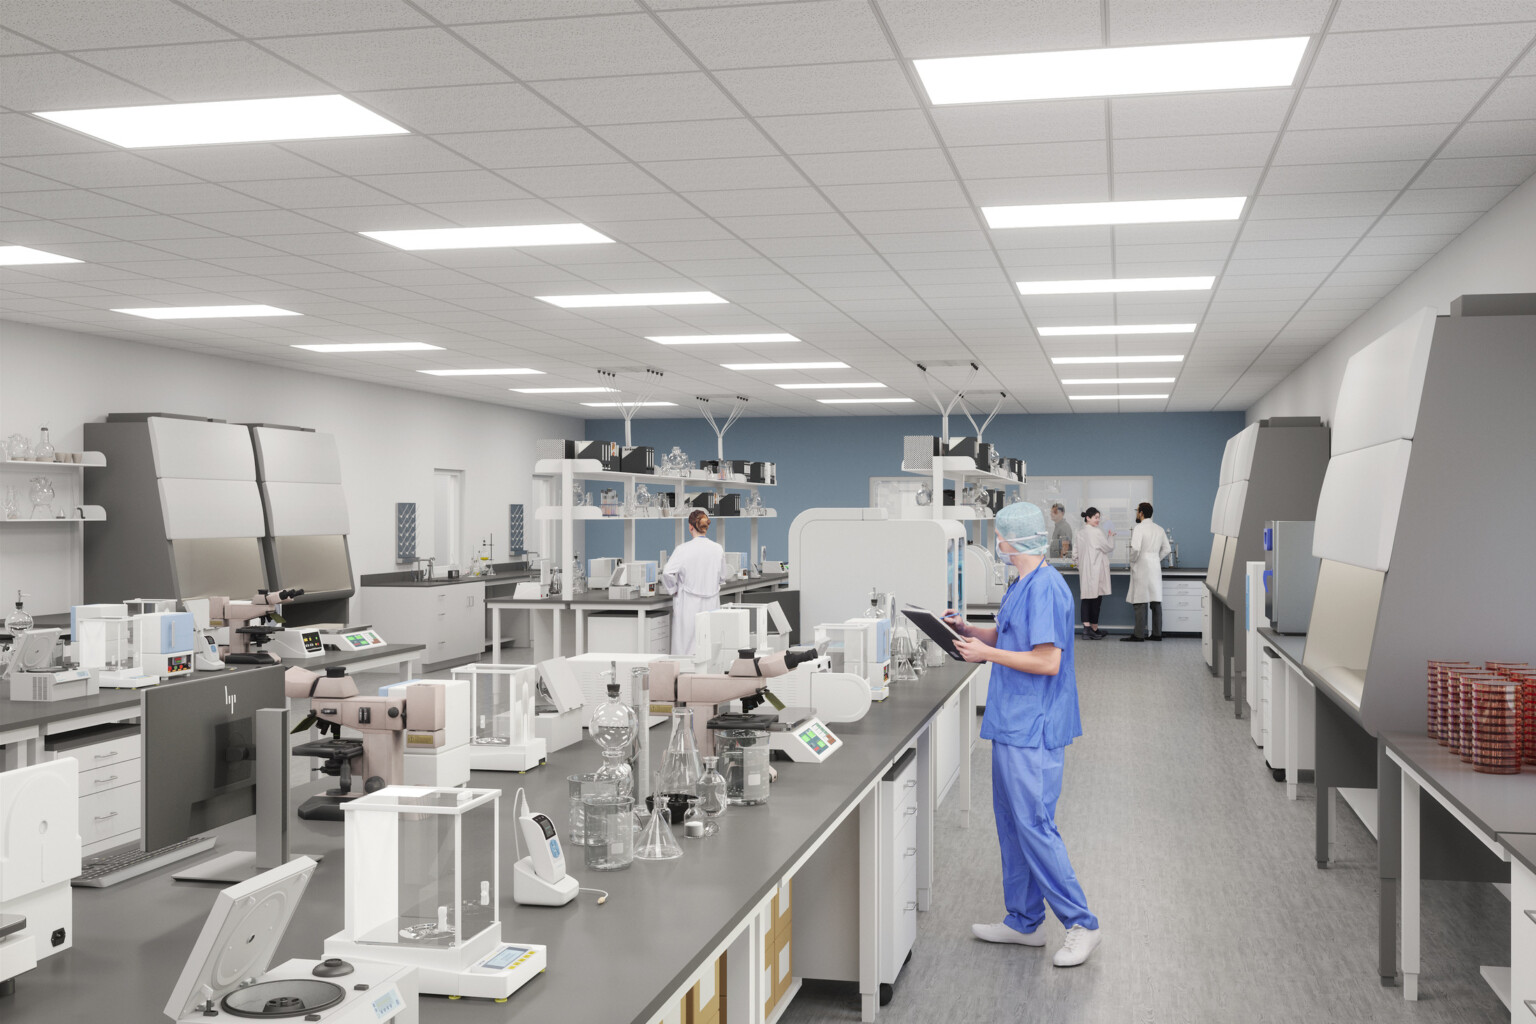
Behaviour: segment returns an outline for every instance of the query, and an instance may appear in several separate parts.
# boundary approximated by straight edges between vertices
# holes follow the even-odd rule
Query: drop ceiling
[[[973,393],[1007,391],[1004,412],[1244,410],[1536,170],[1536,4],[1530,0],[1174,2],[1139,0],[795,0],[763,3],[710,0],[93,0],[89,3],[10,0],[0,12],[0,244],[28,245],[85,262],[0,269],[6,319],[523,407],[580,414],[579,395],[514,395],[507,387],[592,385],[606,367],[633,398],[663,371],[653,399],[679,403],[640,415],[691,414],[693,395],[749,397],[746,415],[887,415],[923,405],[818,405],[838,390],[781,390],[776,383],[885,382],[889,395],[928,404],[919,361],[952,386],[980,365]],[[913,59],[1302,35],[1312,39],[1292,88],[932,107],[915,74]],[[341,93],[411,131],[392,137],[126,151],[29,116],[46,110]],[[987,230],[979,206],[1249,196],[1241,220],[1217,223]],[[1050,357],[1184,353],[1168,401],[1070,402]],[[584,222],[620,244],[406,253],[357,232],[567,222]],[[1019,296],[1015,280],[1217,275],[1211,292]],[[537,294],[702,290],[727,298],[723,306],[559,310]],[[268,304],[304,314],[267,320],[142,321],[113,307]],[[1037,337],[1041,326],[1197,322],[1197,333],[1175,336]],[[791,332],[802,344],[663,347],[646,336]],[[425,341],[443,351],[337,356],[295,350],[295,343]],[[850,369],[734,372],[719,363],[835,360]],[[537,367],[544,377],[436,377],[419,369]],[[1114,385],[1073,387],[1072,393],[1114,394]]]

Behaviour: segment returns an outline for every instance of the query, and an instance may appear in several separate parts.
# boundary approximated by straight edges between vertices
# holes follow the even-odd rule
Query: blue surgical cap
[[[1031,503],[1020,501],[1006,506],[996,515],[995,524],[998,540],[1007,542],[1019,553],[1029,555],[1045,555],[1049,546],[1049,537],[1044,516],[1039,507]]]

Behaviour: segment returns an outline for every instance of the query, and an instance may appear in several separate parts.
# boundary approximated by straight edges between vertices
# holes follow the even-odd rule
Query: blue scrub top
[[[1074,603],[1070,589],[1056,568],[1045,563],[1015,582],[1007,591],[998,612],[997,649],[1023,652],[1045,642],[1062,650],[1059,673],[1053,676],[1026,673],[992,662],[981,738],[1019,747],[1062,748],[1082,734],[1074,667]]]

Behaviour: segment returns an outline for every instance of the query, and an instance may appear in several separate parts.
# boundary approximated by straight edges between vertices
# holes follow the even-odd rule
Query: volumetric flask
[[[635,836],[633,824],[633,798],[625,796],[592,795],[583,797],[584,822],[587,841],[584,848],[585,867],[589,870],[609,871],[629,868],[634,858],[635,850]]]

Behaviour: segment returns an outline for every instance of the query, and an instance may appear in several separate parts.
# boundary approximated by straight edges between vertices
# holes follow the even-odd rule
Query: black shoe
[[[1164,638],[1160,635],[1155,635],[1147,638],[1150,642],[1161,642]]]
[[[1121,642],[1145,642],[1145,638],[1140,637],[1133,635],[1129,635],[1121,638]]]

